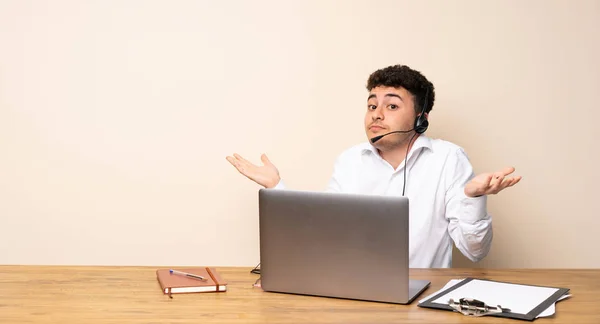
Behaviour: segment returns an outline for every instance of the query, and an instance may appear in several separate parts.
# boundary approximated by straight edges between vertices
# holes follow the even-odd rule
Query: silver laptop
[[[409,203],[407,197],[396,197],[270,189],[260,189],[259,194],[259,211],[261,284],[264,291],[404,304],[410,303],[428,287],[431,282],[424,280],[409,280]]]

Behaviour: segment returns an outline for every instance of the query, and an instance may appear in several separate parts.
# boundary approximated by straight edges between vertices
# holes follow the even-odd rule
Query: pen
[[[169,271],[171,275],[172,274],[180,275],[203,281],[207,281],[207,279],[202,276],[176,270],[170,269]]]

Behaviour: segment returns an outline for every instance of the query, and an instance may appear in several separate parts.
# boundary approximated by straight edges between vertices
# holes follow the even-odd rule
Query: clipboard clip
[[[461,298],[458,302],[453,299],[450,299],[448,305],[456,311],[468,316],[473,316],[477,317],[481,316],[501,313],[506,312],[510,312],[510,309],[506,308],[502,308],[499,304],[496,307],[487,305],[483,302],[476,299],[468,298]]]

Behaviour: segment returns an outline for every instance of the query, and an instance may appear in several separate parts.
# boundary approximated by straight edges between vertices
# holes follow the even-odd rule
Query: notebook
[[[225,292],[227,289],[227,283],[214,268],[208,267],[195,267],[193,268],[181,268],[173,269],[177,272],[183,272],[198,276],[205,277],[205,281],[178,274],[171,273],[170,269],[159,269],[156,271],[157,279],[164,294],[168,294],[171,298],[171,294],[186,293],[215,292]]]

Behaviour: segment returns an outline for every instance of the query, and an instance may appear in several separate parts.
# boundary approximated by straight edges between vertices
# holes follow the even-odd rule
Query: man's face
[[[376,136],[385,134],[392,131],[413,129],[416,116],[413,95],[403,88],[384,87],[380,86],[372,89],[369,93],[367,104],[367,111],[365,117],[365,129],[367,137],[370,139]],[[372,145],[381,150],[387,150],[395,148],[401,145],[413,136],[413,132],[391,134],[382,138]]]

